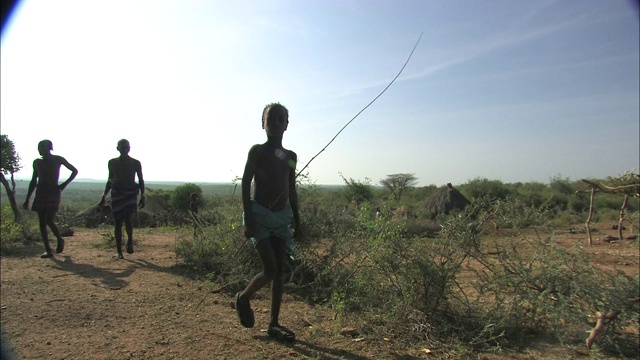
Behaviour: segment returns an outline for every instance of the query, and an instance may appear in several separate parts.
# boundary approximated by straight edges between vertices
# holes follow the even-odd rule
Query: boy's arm
[[[141,167],[141,163],[137,160],[137,174],[140,192],[141,197],[139,203],[139,208],[141,209],[145,207],[145,191],[143,175]]]
[[[63,165],[72,172],[68,179],[63,183],[59,185],[60,191],[64,190],[70,182],[74,180],[78,173],[78,170],[63,157],[61,157],[60,160],[61,164]]]
[[[301,235],[300,230],[300,225],[299,208],[298,197],[296,187],[296,173],[297,155],[292,151],[290,151],[290,155],[293,162],[290,167],[289,182],[289,201],[293,212],[294,224],[294,237],[298,238]]]
[[[37,179],[38,177],[36,165],[37,160],[34,160],[33,165],[33,173],[32,178],[29,184],[28,191],[26,197],[26,199],[23,205],[23,209],[28,209],[29,201],[32,194],[37,184]]]
[[[301,235],[300,224],[299,207],[298,200],[297,191],[294,189],[290,191],[289,198],[291,207],[293,212],[294,224],[294,237],[299,239]],[[295,182],[291,186],[295,188]]]
[[[106,183],[105,188],[98,206],[100,206],[104,205],[106,196],[111,189],[112,183],[111,185],[111,180],[113,177],[112,170],[111,161],[109,161],[108,166],[109,171],[108,172],[108,179]]]
[[[255,236],[256,219],[255,219],[251,210],[251,183],[253,180],[255,174],[256,162],[256,148],[255,146],[250,149],[244,171],[241,183],[241,187],[244,221],[244,231],[246,239]]]

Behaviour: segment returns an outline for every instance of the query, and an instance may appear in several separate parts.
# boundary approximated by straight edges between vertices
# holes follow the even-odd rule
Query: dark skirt
[[[31,209],[32,211],[41,212],[57,212],[59,208],[61,201],[61,191],[57,184],[51,185],[42,185],[38,184],[36,188],[35,197]]]
[[[139,190],[138,184],[133,184],[124,186],[122,185],[112,185],[111,194],[111,207],[114,220],[121,220],[129,216],[137,213],[137,197]]]

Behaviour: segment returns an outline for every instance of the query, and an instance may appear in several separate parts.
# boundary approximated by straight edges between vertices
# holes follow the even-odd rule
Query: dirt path
[[[114,250],[103,247],[104,240],[95,230],[77,229],[75,235],[67,239],[66,251],[52,259],[40,259],[41,244],[20,248],[18,253],[1,257],[1,301],[2,331],[12,352],[20,359],[279,359],[287,358],[336,359],[409,359],[429,357],[420,349],[402,350],[388,339],[369,336],[360,341],[339,334],[341,326],[327,309],[314,307],[285,295],[281,322],[297,333],[298,341],[293,344],[284,344],[271,339],[266,334],[269,312],[268,290],[261,291],[253,303],[256,314],[256,327],[250,330],[241,327],[230,304],[231,296],[227,293],[212,294],[208,282],[190,279],[177,265],[173,248],[175,235],[169,232],[140,229],[135,253],[122,260],[114,260]],[[629,245],[600,246],[602,260],[612,267],[620,267],[629,272],[636,272],[638,267],[637,248],[622,252],[621,248]],[[531,359],[530,354],[511,354],[504,358]],[[497,359],[483,355],[483,359]]]
[[[175,238],[171,233],[141,232],[135,253],[120,261],[112,258],[116,251],[102,247],[104,241],[94,230],[78,229],[73,237],[67,238],[65,252],[52,259],[39,259],[43,247],[39,244],[21,249],[19,253],[1,258],[1,308],[3,332],[14,355],[21,359],[274,359],[288,358],[347,359],[372,359],[371,343],[384,340],[371,339],[367,345],[339,335],[339,330],[331,327],[321,330],[309,325],[323,321],[321,311],[285,296],[281,321],[297,333],[298,341],[293,344],[282,344],[266,336],[269,304],[268,291],[263,290],[252,304],[256,313],[256,327],[248,330],[240,326],[234,310],[230,308],[230,294],[212,294],[206,282],[189,279],[176,265],[175,254],[172,248]]]

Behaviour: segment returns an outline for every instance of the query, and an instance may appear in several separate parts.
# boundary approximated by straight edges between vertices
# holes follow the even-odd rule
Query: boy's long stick
[[[343,126],[333,138],[315,155],[311,159],[296,175],[296,177],[302,173],[316,157],[320,155],[338,136],[341,132],[363,112],[371,105],[382,95],[386,92],[386,91],[395,81],[399,77],[410,60],[421,39],[423,33],[421,33],[403,66],[397,74],[385,88],[371,101]]]

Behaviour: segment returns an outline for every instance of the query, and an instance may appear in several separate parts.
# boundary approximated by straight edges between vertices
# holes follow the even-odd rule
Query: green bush
[[[490,180],[485,178],[479,177],[459,186],[459,190],[467,199],[471,200],[483,198],[496,199],[504,199],[511,195],[512,195],[511,189],[502,182],[498,180]]]
[[[329,306],[346,322],[356,325],[363,335],[376,333],[409,344],[423,343],[427,346],[438,346],[456,351],[497,349],[515,344],[525,346],[525,334],[544,332],[557,341],[565,343],[582,342],[593,325],[588,318],[600,311],[623,309],[616,326],[598,341],[601,351],[626,356],[638,347],[638,338],[629,340],[620,329],[627,326],[638,326],[639,313],[637,308],[628,308],[626,300],[640,295],[638,279],[592,267],[579,242],[572,249],[564,250],[554,244],[554,227],[584,222],[583,214],[559,212],[552,201],[534,201],[517,195],[497,199],[478,198],[463,211],[453,215],[439,217],[429,223],[417,218],[398,219],[391,216],[375,217],[373,204],[366,201],[344,213],[344,204],[317,187],[307,186],[299,191],[303,234],[296,242],[296,259],[290,263],[287,292],[313,303]],[[176,252],[186,266],[210,272],[209,278],[230,291],[241,286],[260,269],[259,262],[249,242],[242,235],[240,199],[216,201],[216,220],[200,228],[182,227],[176,240]],[[493,221],[508,230],[499,237],[487,235]],[[628,220],[637,222],[637,213],[629,213]],[[379,201],[381,208],[386,209],[387,203]]]
[[[620,211],[618,210],[607,208],[601,208],[595,207],[594,212],[593,220],[595,223],[602,222],[617,222],[619,219]]]
[[[2,255],[6,255],[11,254],[18,245],[40,240],[40,234],[37,217],[34,212],[23,212],[21,221],[17,224],[14,220],[14,216],[13,212],[9,206],[1,206],[0,229],[0,249]]]
[[[7,206],[1,206],[0,229],[0,253],[3,255],[10,253],[12,248],[23,240],[24,236],[24,226],[20,223],[16,223],[14,220],[14,215],[11,207]]]
[[[197,198],[198,208],[202,208],[204,201],[202,197],[202,189],[199,185],[191,183],[186,183],[176,187],[170,194],[170,204],[173,209],[182,212],[188,212],[190,207],[191,198],[191,194],[196,194]]]
[[[638,326],[638,309],[629,309],[624,301],[639,295],[638,279],[593,268],[578,242],[574,249],[564,250],[556,247],[553,240],[554,232],[548,221],[555,216],[546,207],[532,208],[517,199],[488,202],[476,202],[458,216],[443,218],[442,229],[437,239],[428,240],[407,236],[402,224],[392,222],[378,223],[370,229],[368,241],[348,240],[353,265],[342,271],[353,275],[334,288],[334,307],[356,313],[364,326],[412,342],[424,339],[456,339],[466,345],[498,348],[508,343],[518,343],[523,333],[544,331],[560,342],[584,341],[580,336],[591,328],[585,316],[612,309],[627,309],[626,313],[619,318],[620,326]],[[493,219],[515,231],[490,243],[484,243],[483,224]],[[609,351],[626,354],[634,351],[620,337],[625,333],[613,331],[601,343],[610,343]]]
[[[620,212],[619,211],[623,204],[624,196],[620,195],[604,194],[596,194],[594,198],[594,208],[601,210],[606,209]]]
[[[562,194],[569,195],[575,193],[574,185],[569,178],[564,178],[560,176],[555,176],[550,179],[549,186],[552,193],[558,194]]]
[[[176,240],[176,253],[186,265],[195,269],[207,270],[218,273],[222,272],[225,265],[225,260],[232,256],[234,252],[240,253],[245,241],[242,234],[241,211],[238,204],[221,205],[214,214],[210,212],[208,216],[195,220],[193,218],[189,225],[181,227]]]
[[[553,216],[549,221],[549,225],[553,227],[567,227],[573,225],[586,223],[587,218],[588,214],[579,214],[568,212],[562,212]]]
[[[589,211],[590,203],[590,199],[588,195],[582,194],[575,194],[569,198],[568,203],[568,210],[575,213],[585,213]]]

